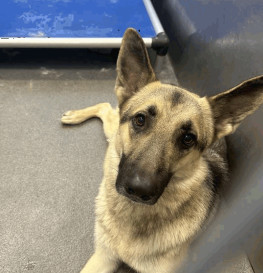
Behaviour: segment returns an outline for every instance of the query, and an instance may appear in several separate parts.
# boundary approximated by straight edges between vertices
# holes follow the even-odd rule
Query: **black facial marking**
[[[125,113],[121,116],[120,123],[121,124],[122,124],[128,121],[129,119],[129,115],[126,113]]]
[[[186,132],[191,131],[192,127],[192,123],[190,120],[188,121],[181,126],[181,129],[184,131],[188,131]]]
[[[184,99],[183,101],[183,96],[181,92],[175,91],[174,91],[171,97],[172,105],[173,106],[175,106],[179,104],[183,103]]]
[[[153,106],[149,106],[147,110],[148,110],[148,113],[152,116],[156,116],[157,112],[157,111],[156,107],[152,105]]]

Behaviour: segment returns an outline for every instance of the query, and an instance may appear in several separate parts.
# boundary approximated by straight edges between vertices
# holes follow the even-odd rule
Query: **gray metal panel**
[[[161,1],[152,0],[170,40],[170,54],[173,59],[174,68],[180,85],[201,95],[212,95],[225,90],[251,77],[263,74],[263,8],[261,0],[249,1],[238,1],[232,0],[228,1],[212,0],[201,1],[191,0],[165,0]],[[207,268],[213,268],[215,263],[228,257],[242,247],[255,247],[255,239],[258,244],[258,249],[262,249],[262,240],[263,220],[263,130],[263,106],[256,113],[246,119],[234,135],[228,138],[229,154],[231,166],[231,186],[228,190],[228,207],[220,216],[196,247],[199,258],[193,265],[189,263],[186,272],[207,272]],[[218,240],[211,240],[212,230],[219,229]]]

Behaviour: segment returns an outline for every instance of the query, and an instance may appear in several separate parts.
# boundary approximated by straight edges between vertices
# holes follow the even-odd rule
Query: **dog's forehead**
[[[186,110],[186,111],[191,110],[192,114],[194,111],[195,113],[201,110],[201,107],[199,103],[200,97],[197,95],[179,87],[174,85],[167,84],[163,84],[159,82],[155,82],[150,84],[145,87],[131,98],[125,108],[132,114],[137,112],[148,108],[152,106],[156,107],[158,111],[158,109],[171,111]]]
[[[166,139],[174,138],[175,135],[179,135],[183,131],[187,131],[196,134],[203,148],[207,143],[211,143],[213,136],[213,120],[209,103],[205,97],[201,98],[197,95],[179,87],[167,84],[162,84],[159,82],[148,84],[148,85],[130,98],[121,110],[120,113],[120,124],[124,125],[133,118],[136,114],[143,113],[147,113],[154,118],[150,128],[154,128],[154,130],[148,130],[148,137],[151,137],[152,132],[156,136]]]

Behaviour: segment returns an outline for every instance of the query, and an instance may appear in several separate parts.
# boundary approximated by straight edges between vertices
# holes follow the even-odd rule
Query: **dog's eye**
[[[138,114],[133,118],[133,122],[135,126],[139,127],[143,127],[145,125],[145,121],[146,119],[145,115],[142,114]]]
[[[182,142],[186,148],[188,148],[194,145],[196,138],[196,136],[195,135],[191,133],[186,133],[188,134],[184,134],[182,138]]]

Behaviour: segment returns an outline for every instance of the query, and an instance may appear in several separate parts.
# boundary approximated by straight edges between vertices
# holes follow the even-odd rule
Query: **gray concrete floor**
[[[98,54],[83,55],[83,60],[74,61],[74,57],[41,56],[39,51],[40,57],[36,56],[36,60],[32,59],[24,60],[18,55],[15,60],[9,60],[0,66],[0,175],[1,179],[0,190],[1,209],[0,214],[0,272],[7,273],[14,273],[31,271],[40,273],[53,272],[78,272],[92,251],[94,210],[94,200],[102,175],[102,166],[106,144],[100,122],[94,119],[85,124],[76,127],[62,126],[59,121],[63,112],[70,109],[86,107],[103,101],[116,102],[113,91],[115,78],[115,62]]]
[[[114,58],[100,52],[78,51],[39,51],[31,50],[15,51],[1,51],[0,56],[0,196],[1,203],[0,216],[0,273],[21,273],[25,272],[50,273],[78,273],[93,251],[94,200],[103,174],[102,167],[106,144],[100,121],[95,119],[78,126],[62,126],[59,119],[66,110],[83,108],[97,103],[106,101],[116,105],[116,99],[113,91],[116,77]],[[176,79],[168,59],[166,58],[161,68],[157,68],[159,76],[165,82],[176,83]],[[241,258],[230,265],[235,269],[223,272],[252,272],[245,258]],[[246,270],[242,271],[240,259],[246,263]]]

